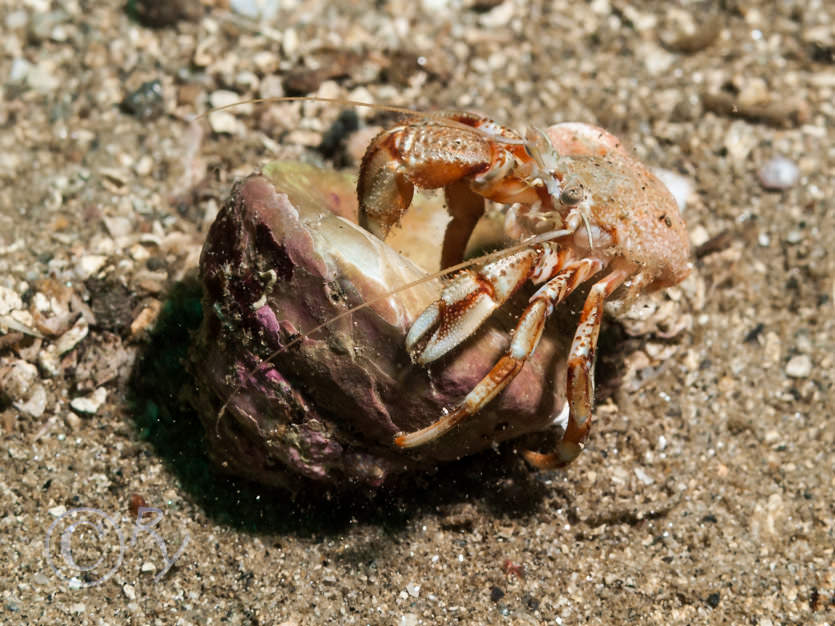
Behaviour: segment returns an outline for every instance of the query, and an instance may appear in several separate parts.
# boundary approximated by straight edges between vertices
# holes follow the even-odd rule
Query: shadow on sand
[[[170,292],[149,343],[137,360],[130,382],[130,403],[140,438],[149,442],[177,478],[183,491],[215,522],[253,533],[296,534],[302,536],[332,535],[341,532],[351,523],[370,523],[395,533],[421,513],[442,511],[461,502],[472,502],[487,515],[523,518],[537,511],[548,493],[543,474],[530,471],[508,445],[438,467],[433,473],[413,473],[402,476],[376,493],[366,491],[338,492],[313,484],[294,497],[285,491],[260,485],[220,473],[211,463],[206,452],[203,429],[194,409],[187,403],[185,391],[193,384],[185,366],[191,336],[198,328],[202,317],[200,283],[195,278],[175,285]]]

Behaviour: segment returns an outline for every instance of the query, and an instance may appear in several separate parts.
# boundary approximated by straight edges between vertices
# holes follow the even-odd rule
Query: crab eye
[[[560,194],[560,202],[564,205],[570,205],[568,206],[579,204],[582,200],[584,196],[582,188],[578,186],[571,186],[571,187],[564,188]]]

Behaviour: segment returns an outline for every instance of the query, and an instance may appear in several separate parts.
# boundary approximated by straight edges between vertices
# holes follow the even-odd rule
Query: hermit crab
[[[468,112],[415,115],[374,138],[363,158],[354,195],[339,175],[319,173],[298,164],[274,164],[238,185],[209,233],[201,258],[205,316],[189,365],[197,381],[196,400],[215,460],[236,473],[286,486],[297,473],[322,482],[379,484],[392,474],[469,454],[501,441],[560,425],[562,434],[553,450],[521,452],[535,468],[560,468],[581,452],[592,422],[596,345],[606,300],[629,302],[638,295],[677,284],[691,272],[686,226],[668,189],[606,130],[578,122],[520,133]],[[450,219],[439,236],[442,271],[428,275],[382,242],[412,227],[414,189],[442,189]],[[504,207],[504,230],[516,243],[475,260],[461,261],[468,239],[484,213],[487,200]],[[583,283],[591,283],[575,332],[544,333],[547,317]],[[514,304],[521,313],[515,322],[506,316]],[[528,281],[539,287],[529,296],[522,288]]]
[[[473,417],[512,381],[539,344],[548,314],[580,284],[600,274],[588,293],[569,354],[566,385],[567,423],[561,440],[552,453],[524,452],[524,456],[534,467],[551,468],[566,465],[578,455],[590,429],[593,405],[595,352],[605,301],[623,287],[622,299],[677,284],[690,273],[689,238],[675,201],[665,186],[638,161],[630,156],[614,136],[597,127],[578,123],[560,124],[541,134],[534,130],[523,136],[484,117],[471,114],[442,114],[414,119],[385,132],[373,141],[364,158],[358,181],[360,224],[382,239],[409,206],[414,188],[443,188],[451,219],[444,239],[442,257],[445,265],[459,261],[465,244],[484,209],[485,199],[510,205],[505,228],[530,246],[502,258],[456,273],[437,299],[414,321],[405,343],[415,361],[426,366],[462,343],[527,280],[541,284],[520,316],[507,351],[459,405],[433,423],[417,431],[397,435],[395,444],[406,449],[423,445],[437,439],[464,420]]]

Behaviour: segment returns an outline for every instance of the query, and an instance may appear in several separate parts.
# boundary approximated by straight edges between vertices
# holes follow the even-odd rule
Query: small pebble
[[[144,155],[138,160],[134,166],[134,170],[137,175],[142,176],[146,176],[150,175],[153,171],[155,164],[154,159],[148,155]]]
[[[107,257],[103,255],[91,254],[85,254],[79,258],[75,266],[75,271],[80,280],[85,280],[90,277],[101,269],[107,261]]]
[[[150,257],[150,252],[142,245],[137,243],[129,248],[128,252],[133,260],[140,263],[147,261]]]
[[[634,472],[637,478],[645,485],[649,485],[655,482],[653,478],[646,473],[641,467],[634,468]]]
[[[31,66],[26,76],[26,82],[33,90],[44,92],[49,92],[59,88],[61,85],[61,81],[55,74],[55,69],[52,63],[47,61],[43,61],[33,66]]]
[[[803,232],[796,229],[789,232],[786,236],[786,242],[790,244],[795,244],[800,243],[803,239]]]
[[[27,77],[32,68],[32,64],[29,61],[22,57],[13,58],[7,79],[9,83],[22,83]]]
[[[710,238],[708,231],[701,225],[696,225],[690,233],[690,239],[692,247],[698,247],[706,243]]]
[[[134,0],[128,4],[130,13],[141,23],[147,26],[158,28],[174,25],[179,20],[195,21],[203,14],[203,8],[201,3],[193,0],[168,0],[164,2],[157,0]]]
[[[122,590],[125,596],[130,600],[136,600],[136,594],[135,590],[133,586],[129,584],[123,584]]]
[[[409,582],[406,587],[406,590],[410,596],[414,598],[418,598],[420,593],[421,585]]]
[[[514,15],[515,7],[515,3],[511,2],[504,2],[497,5],[485,13],[479,16],[478,20],[481,26],[490,29],[501,29],[507,26]]]
[[[61,39],[62,30],[61,25],[67,21],[70,17],[68,13],[62,9],[52,11],[34,12],[27,34],[31,41],[40,43],[50,39],[56,40],[55,34],[59,35],[57,41]]]
[[[281,5],[281,0],[229,0],[229,9],[245,17],[252,19],[271,20],[276,16]]]
[[[21,9],[21,10],[12,11],[7,14],[5,22],[6,27],[10,30],[18,29],[26,26],[29,19],[27,11]]]
[[[95,414],[106,400],[107,396],[107,391],[104,387],[100,387],[91,394],[73,399],[70,403],[72,409],[80,413],[91,415]]]
[[[22,300],[16,291],[7,287],[0,285],[0,315],[8,315],[11,311],[23,308]]]
[[[63,355],[77,346],[89,333],[89,325],[84,317],[80,317],[71,328],[57,339],[54,345],[55,352],[59,355]]]
[[[47,512],[53,517],[57,518],[63,516],[67,512],[67,508],[63,505],[58,505],[47,510]]]
[[[785,369],[787,375],[792,378],[806,378],[811,374],[813,363],[808,355],[796,355],[789,360]]]
[[[738,101],[741,106],[747,108],[768,102],[770,98],[770,93],[769,88],[764,79],[758,77],[750,80],[741,88],[738,97]]]
[[[214,108],[230,106],[242,101],[243,97],[235,91],[221,89],[211,93],[209,97],[210,105]],[[245,115],[249,115],[253,110],[253,106],[250,102],[234,108],[235,112]]]
[[[158,80],[152,80],[144,83],[125,97],[121,104],[122,111],[135,117],[141,121],[148,121],[157,118],[164,113],[165,107],[161,82]]]
[[[162,307],[161,303],[157,300],[151,300],[146,305],[139,313],[130,325],[130,336],[134,339],[147,332],[151,329],[156,322]]]
[[[227,134],[231,135],[242,134],[245,132],[245,127],[242,121],[238,120],[235,116],[227,111],[212,112],[209,116],[209,123],[213,132],[220,134]]]
[[[23,414],[33,418],[40,418],[44,413],[47,406],[47,394],[43,385],[37,384],[33,389],[28,400],[24,402],[17,402],[13,405]]]
[[[291,28],[288,28],[283,31],[283,36],[281,44],[282,51],[284,52],[285,57],[292,58],[297,52],[299,45],[299,37],[295,29]]]
[[[693,186],[688,178],[673,171],[661,168],[653,168],[653,172],[656,176],[668,189],[675,199],[680,211],[684,210],[687,200],[692,192]]]
[[[765,163],[758,172],[759,179],[762,186],[768,190],[780,190],[789,188],[795,185],[799,176],[799,169],[795,162],[787,158],[781,156],[777,156]]]
[[[11,367],[4,373],[0,379],[0,388],[3,394],[16,401],[22,401],[29,397],[33,385],[38,378],[38,372],[37,367],[22,359],[18,359],[12,363]]]
[[[133,223],[128,217],[122,216],[115,216],[111,217],[104,217],[103,221],[107,230],[111,237],[116,238],[126,236],[130,234],[134,231]]]
[[[72,431],[76,431],[81,425],[81,421],[79,417],[74,413],[70,413],[65,414],[64,421],[68,428]]]

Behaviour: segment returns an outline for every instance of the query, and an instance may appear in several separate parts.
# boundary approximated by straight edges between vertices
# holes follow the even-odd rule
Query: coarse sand
[[[726,2],[411,0],[383,2],[188,0],[112,2],[0,1],[0,390],[0,624],[285,624],[832,624],[835,620],[835,205],[835,5],[827,1],[730,0]],[[601,355],[616,366],[585,452],[566,470],[536,473],[525,466],[509,445],[411,477],[393,491],[372,496],[306,493],[297,498],[216,472],[206,457],[200,424],[183,400],[185,346],[201,315],[194,276],[203,236],[235,180],[280,157],[355,169],[358,144],[397,116],[377,110],[308,102],[243,106],[192,123],[193,114],[240,99],[309,94],[425,109],[478,110],[516,129],[573,120],[597,124],[620,136],[642,161],[677,177],[695,257],[694,276],[670,294],[662,325],[640,327],[628,341],[629,355]]]

